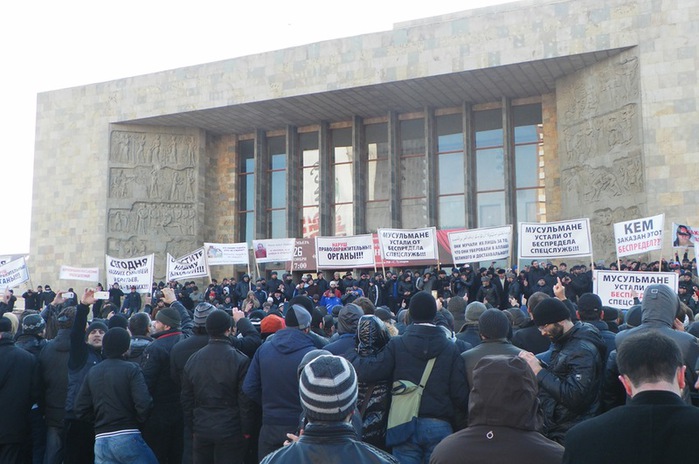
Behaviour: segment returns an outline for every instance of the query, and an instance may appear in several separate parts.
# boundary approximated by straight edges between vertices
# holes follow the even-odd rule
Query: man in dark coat
[[[554,344],[550,363],[545,369],[533,353],[524,351],[520,354],[527,362],[537,378],[540,388],[539,396],[544,414],[547,437],[563,444],[565,433],[574,425],[595,415],[599,406],[599,394],[604,368],[604,360],[606,356],[606,347],[597,330],[590,325],[571,321],[571,313],[564,303],[555,298],[546,298],[533,309],[534,322],[541,332],[549,337]]]
[[[544,437],[539,431],[542,425],[542,420],[538,410],[539,404],[537,396],[538,387],[536,379],[524,360],[518,357],[498,355],[482,357],[476,365],[473,385],[469,400],[469,427],[447,437],[436,447],[431,459],[430,464],[486,464],[510,462],[520,464],[559,464],[564,451],[562,446]]]
[[[233,320],[227,313],[221,310],[212,310],[206,319],[207,345],[191,355],[184,368],[181,395],[185,424],[193,433],[193,461],[199,463],[242,463],[245,455],[245,436],[249,437],[251,432],[251,401],[243,392],[242,385],[250,363],[248,357],[231,346],[229,337]]]
[[[673,464],[691,461],[696,454],[695,432],[699,427],[699,409],[686,404],[680,396],[685,383],[685,367],[682,354],[675,341],[658,331],[641,331],[629,335],[619,345],[617,359],[621,380],[627,393],[632,398],[628,404],[576,425],[567,434],[563,463],[628,464]]]
[[[11,333],[12,327],[9,319],[0,316],[0,398],[3,398],[3,410],[0,416],[0,463],[19,463],[24,462],[24,448],[29,430],[29,413],[35,398],[33,398],[34,389],[35,357],[28,352],[16,346]]]
[[[519,330],[515,332],[512,338],[512,343],[516,346],[524,350],[537,354],[545,352],[550,348],[551,340],[545,335],[541,333],[532,318],[533,311],[538,304],[545,299],[550,297],[543,293],[538,292],[531,295],[527,303],[527,311],[530,317],[528,321],[523,324]]]

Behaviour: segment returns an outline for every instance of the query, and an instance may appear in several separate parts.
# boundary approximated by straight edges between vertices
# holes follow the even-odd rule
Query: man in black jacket
[[[152,406],[152,400],[139,366],[123,359],[130,346],[130,337],[127,331],[119,326],[109,330],[103,337],[103,353],[106,359],[90,370],[79,392],[75,407],[76,416],[82,420],[94,422],[95,436],[95,462],[137,462],[147,464],[158,464],[155,456],[141,436],[139,428],[145,421]]]
[[[206,319],[206,330],[208,334],[208,344],[192,355],[186,363],[182,379],[182,391],[181,396],[185,423],[193,432],[193,462],[220,464],[225,463],[242,463],[246,450],[245,443],[251,432],[251,400],[244,395],[242,386],[250,361],[248,357],[231,346],[229,338],[231,332],[232,318],[222,310],[213,310]]]
[[[24,462],[23,450],[29,429],[29,413],[34,400],[32,393],[36,390],[32,388],[34,382],[35,360],[33,355],[15,345],[11,332],[12,328],[10,320],[0,316],[0,380],[0,396],[3,400],[3,409],[0,415],[0,463],[19,463]]]
[[[532,352],[521,351],[520,356],[526,360],[536,377],[540,387],[539,396],[545,420],[546,437],[563,444],[565,433],[574,425],[595,415],[599,406],[599,395],[606,354],[606,347],[598,331],[590,325],[571,321],[571,313],[564,303],[554,298],[547,298],[540,302],[533,310],[534,323],[542,333],[548,336],[554,344],[549,366],[544,367]]]

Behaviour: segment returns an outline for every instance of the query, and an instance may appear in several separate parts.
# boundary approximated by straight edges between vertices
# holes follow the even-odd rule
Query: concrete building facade
[[[699,3],[693,0],[529,0],[397,24],[391,30],[58,91],[38,95],[30,269],[39,281],[54,281],[61,265],[104,268],[104,255],[127,257],[156,252],[157,276],[164,276],[165,252],[178,256],[209,242],[237,242],[261,238],[368,233],[380,227],[468,228],[585,217],[591,218],[595,259],[614,259],[612,223],[662,213],[671,221],[699,225],[699,152],[698,63]],[[662,254],[669,257],[671,239]]]

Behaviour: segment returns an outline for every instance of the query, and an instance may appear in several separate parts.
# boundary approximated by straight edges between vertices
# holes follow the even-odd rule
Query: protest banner
[[[119,283],[122,287],[126,286],[128,287],[135,286],[139,293],[150,293],[153,279],[154,259],[154,254],[144,256],[125,259],[117,258],[106,255],[106,266],[107,286],[110,287],[115,283]]]
[[[378,229],[378,234],[380,253],[383,259],[396,260],[438,260],[436,228],[432,227],[431,228],[415,229]]]
[[[695,227],[687,226],[689,225],[672,223],[672,230],[674,235],[673,248],[685,248],[694,247],[696,242],[699,242],[699,229]]]
[[[614,225],[614,231],[617,257],[643,253],[649,251],[662,249],[664,221],[664,213],[660,215],[616,223]]]
[[[284,238],[280,239],[253,240],[253,248],[255,256],[256,263],[281,262],[292,261],[293,259],[294,248],[296,239],[294,238]]]
[[[22,256],[21,258],[8,262],[0,266],[0,290],[2,290],[15,287],[20,284],[29,281],[29,272],[25,260]]]
[[[64,280],[69,280],[86,281],[95,283],[99,281],[99,268],[81,268],[62,265],[60,269],[59,279]]]
[[[592,251],[589,218],[547,223],[519,223],[519,243],[518,250],[520,259],[533,259],[553,257],[576,257],[592,255]]]
[[[633,294],[634,296],[634,290],[641,301],[646,287],[653,284],[660,284],[668,286],[677,294],[678,288],[678,274],[671,272],[641,272],[623,271],[595,270],[593,273],[593,292],[599,296],[604,306],[609,306],[623,309],[627,309],[634,305]]]
[[[207,262],[208,266],[225,265],[235,265],[240,264],[249,265],[249,251],[247,243],[203,243],[206,250]]]
[[[448,234],[451,252],[454,263],[469,263],[483,261],[489,261],[501,259],[508,259],[510,256],[510,246],[512,238],[512,225],[502,227],[486,228],[458,231],[453,231]]]
[[[167,257],[166,277],[168,281],[193,278],[210,276],[206,258],[205,246],[178,258],[173,258],[168,252]]]
[[[315,237],[317,265],[319,269],[337,269],[374,267],[373,242],[372,235],[365,235],[334,237]]]

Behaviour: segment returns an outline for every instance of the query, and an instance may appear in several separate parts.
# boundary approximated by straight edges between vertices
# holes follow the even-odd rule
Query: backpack
[[[386,437],[386,446],[395,446],[406,442],[414,433],[419,412],[422,394],[435,362],[436,358],[433,358],[428,361],[418,386],[409,380],[397,380],[393,382],[391,393],[391,405],[389,410]]]

